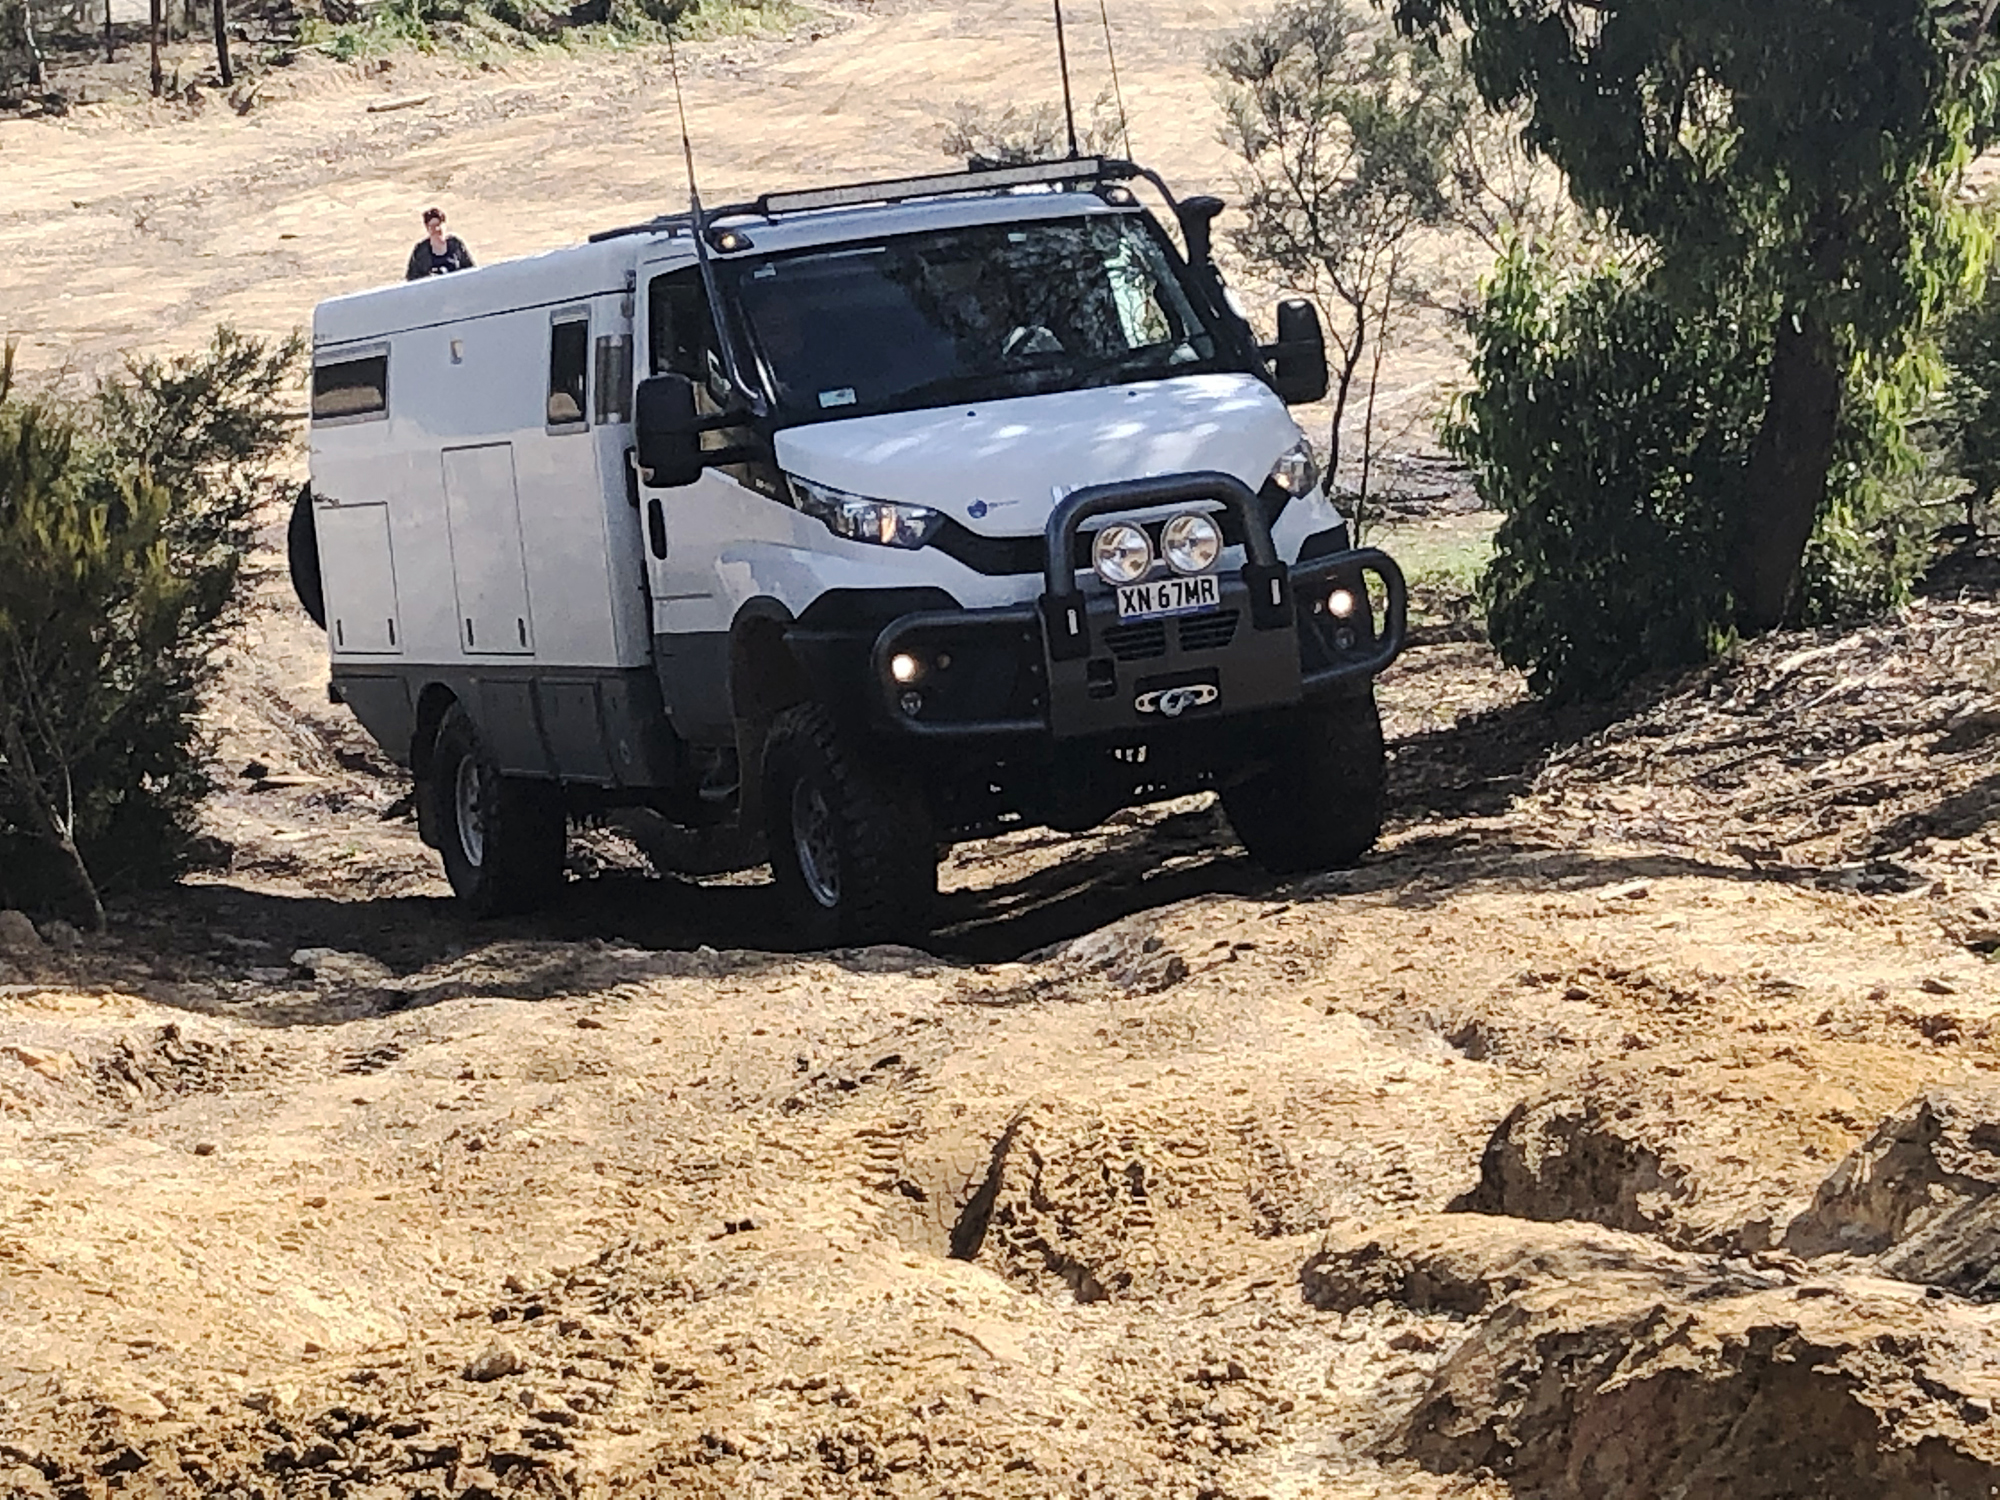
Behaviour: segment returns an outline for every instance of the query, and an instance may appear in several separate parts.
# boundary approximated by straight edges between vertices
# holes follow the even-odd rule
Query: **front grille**
[[[1167,629],[1165,621],[1153,621],[1109,627],[1104,633],[1104,645],[1118,659],[1126,661],[1142,660],[1164,656],[1167,651]]]
[[[1231,610],[1218,612],[1184,619],[1179,625],[1179,641],[1182,652],[1221,650],[1232,642],[1239,623],[1239,612]]]

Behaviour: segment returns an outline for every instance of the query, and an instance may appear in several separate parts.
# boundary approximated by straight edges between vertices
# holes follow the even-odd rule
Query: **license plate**
[[[1220,607],[1219,581],[1211,575],[1192,578],[1173,577],[1154,582],[1122,586],[1117,589],[1118,613],[1121,620],[1155,618],[1214,610]]]

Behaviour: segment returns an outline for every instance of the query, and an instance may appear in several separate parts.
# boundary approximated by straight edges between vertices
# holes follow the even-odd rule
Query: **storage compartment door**
[[[388,512],[384,503],[317,508],[315,516],[329,633],[336,656],[400,654],[402,650]]]
[[[533,634],[523,549],[512,445],[504,443],[443,450],[442,457],[461,649],[471,655],[532,655]]]

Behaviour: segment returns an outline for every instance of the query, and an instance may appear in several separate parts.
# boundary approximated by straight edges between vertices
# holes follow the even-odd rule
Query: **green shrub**
[[[1448,426],[1447,441],[1471,466],[1481,494],[1504,515],[1481,591],[1490,636],[1505,661],[1527,673],[1534,692],[1559,699],[1604,698],[1647,672],[1696,664],[1732,639],[1737,606],[1728,584],[1729,564],[1749,502],[1745,480],[1766,400],[1771,305],[1745,289],[1697,300],[1667,293],[1643,267],[1614,265],[1562,271],[1517,247],[1499,264],[1473,320],[1473,384]],[[1912,357],[1885,371],[1857,373],[1850,381],[1833,480],[1793,598],[1793,619],[1818,622],[1848,617],[1904,599],[1925,558],[1924,525],[1911,482],[1915,455],[1906,437],[1910,414],[1928,387],[1928,367]]]
[[[172,876],[190,847],[195,809],[207,786],[198,721],[201,693],[211,680],[214,649],[234,616],[257,513],[278,494],[278,464],[290,441],[288,416],[302,344],[296,338],[274,346],[222,329],[203,354],[134,364],[85,403],[23,398],[12,388],[10,357],[0,373],[0,901],[42,909],[66,903],[100,924],[99,889],[144,884]]]

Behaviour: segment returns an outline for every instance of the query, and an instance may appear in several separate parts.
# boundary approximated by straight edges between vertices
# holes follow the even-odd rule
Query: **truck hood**
[[[1039,534],[1059,495],[1091,485],[1199,470],[1227,472],[1255,490],[1265,482],[1276,460],[1299,439],[1298,429],[1286,409],[1263,383],[1248,374],[1210,374],[829,422],[781,431],[775,439],[779,464],[791,474],[868,498],[926,505],[944,512],[976,532],[998,536]]]

